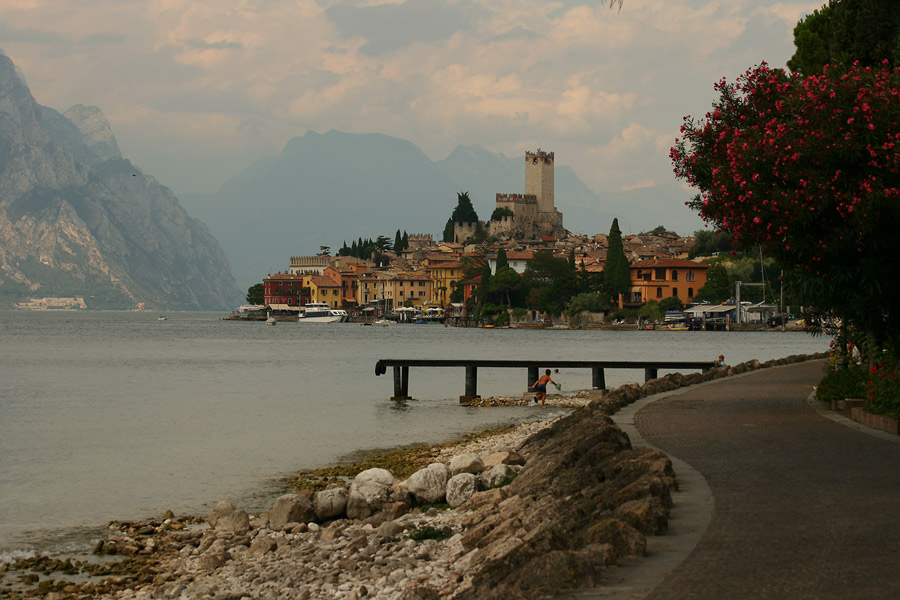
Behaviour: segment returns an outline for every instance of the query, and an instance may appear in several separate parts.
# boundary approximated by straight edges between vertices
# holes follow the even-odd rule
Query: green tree
[[[501,269],[509,267],[507,255],[505,250],[503,247],[499,247],[497,254],[496,263],[496,267],[495,272],[499,272]]]
[[[331,252],[330,246],[326,246],[322,245],[324,246],[320,246],[320,250],[319,255],[322,256],[330,256],[330,250]]]
[[[665,312],[672,311],[683,311],[685,307],[683,301],[676,296],[671,296],[660,300],[659,305],[660,309]]]
[[[575,274],[566,259],[553,256],[550,251],[538,251],[527,264],[523,278],[523,285],[525,289],[529,290],[527,302],[531,308],[552,314],[559,314],[564,310],[570,298],[577,293],[577,282]]]
[[[792,71],[804,75],[820,74],[826,64],[843,64],[848,66],[856,61],[863,66],[881,66],[885,60],[891,68],[900,64],[900,13],[895,0],[830,0],[827,4],[799,21],[794,30],[794,41],[796,52],[787,64]]]
[[[456,223],[470,223],[479,221],[478,217],[467,192],[458,193],[458,202],[451,216],[452,221]]]
[[[614,218],[608,237],[607,255],[604,267],[604,291],[616,304],[620,294],[626,295],[631,286],[630,266],[626,256],[617,218]]]
[[[442,241],[444,242],[451,243],[455,242],[455,233],[454,222],[451,216],[447,221],[443,232]]]
[[[707,272],[705,285],[696,292],[694,299],[698,301],[708,301],[714,303],[720,303],[731,297],[733,288],[733,281],[724,265],[717,263],[710,266]]]
[[[655,300],[650,300],[643,304],[638,310],[638,317],[652,321],[656,321],[663,317],[664,313],[659,303]]]
[[[900,281],[893,265],[900,263],[900,246],[896,242],[895,224],[900,220],[900,163],[897,143],[900,137],[900,70],[852,66],[805,77],[762,66],[749,70],[734,83],[720,82],[716,87],[721,95],[703,121],[686,118],[682,138],[670,152],[677,174],[702,192],[689,204],[707,220],[729,233],[737,246],[747,248],[757,245],[783,267],[792,287],[820,308],[807,319],[814,327],[831,314],[865,335],[869,348],[900,350]]]
[[[264,287],[262,283],[258,283],[249,287],[247,293],[246,300],[249,304],[260,305],[264,303]]]
[[[505,299],[507,307],[513,307],[513,295],[519,288],[521,281],[521,277],[515,270],[508,266],[500,266],[498,260],[498,266],[495,273],[491,278],[491,285],[496,298]]]
[[[409,242],[409,238],[407,233],[404,229],[404,232],[402,238],[402,249],[407,249],[410,247]]]
[[[689,258],[693,258],[697,256],[711,256],[718,253],[729,252],[733,249],[730,237],[727,233],[720,231],[702,230],[694,231],[694,242],[689,251]]]
[[[504,207],[496,207],[492,213],[490,219],[492,221],[499,221],[503,219],[503,217],[514,217],[514,212],[508,208]]]
[[[403,239],[399,229],[397,229],[394,240],[393,247],[393,251],[398,254],[403,251]]]

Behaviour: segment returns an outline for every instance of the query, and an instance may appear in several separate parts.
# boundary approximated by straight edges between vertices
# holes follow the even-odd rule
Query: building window
[[[678,281],[678,272],[677,270],[673,270],[672,269],[671,274],[672,281]]]
[[[694,273],[691,271],[689,271],[686,276],[686,280],[689,281],[694,281]]]
[[[663,268],[657,268],[659,269],[655,269],[655,279],[658,280],[664,281],[665,279],[665,269]]]
[[[678,290],[677,288],[673,288],[673,291],[672,296],[674,297],[678,297]]]
[[[662,298],[663,296],[663,294],[662,287],[657,287],[656,290],[656,297],[658,298]]]
[[[694,288],[689,287],[687,291],[687,296],[688,298],[692,298],[694,296],[693,289]]]

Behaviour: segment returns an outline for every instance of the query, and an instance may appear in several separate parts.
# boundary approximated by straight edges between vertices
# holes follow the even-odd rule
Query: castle
[[[481,224],[491,237],[528,239],[538,236],[564,236],[566,232],[563,226],[562,214],[554,207],[554,152],[544,152],[539,149],[536,153],[525,152],[525,194],[497,193],[495,203],[497,209],[506,209],[513,214]],[[455,223],[454,232],[456,240],[463,241],[474,236],[478,223]]]

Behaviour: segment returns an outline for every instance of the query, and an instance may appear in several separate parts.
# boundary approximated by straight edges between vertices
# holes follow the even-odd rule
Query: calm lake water
[[[223,498],[252,511],[264,508],[279,491],[276,479],[297,469],[328,465],[347,459],[357,452],[448,440],[490,427],[557,414],[550,407],[464,408],[457,403],[464,389],[464,369],[410,369],[410,393],[415,399],[402,408],[391,403],[393,376],[374,376],[377,358],[508,358],[560,360],[712,360],[721,353],[730,364],[827,350],[829,339],[788,332],[684,332],[463,329],[433,325],[361,326],[357,324],[265,324],[222,321],[219,313],[177,313],[160,322],[155,314],[135,312],[0,312],[0,560],[21,550],[84,549],[108,520],[157,517],[170,508],[177,513],[201,513]],[[520,395],[525,389],[525,370],[479,369],[480,395]],[[563,393],[590,387],[590,372],[560,369]],[[605,379],[610,387],[642,378],[642,370],[608,371]]]

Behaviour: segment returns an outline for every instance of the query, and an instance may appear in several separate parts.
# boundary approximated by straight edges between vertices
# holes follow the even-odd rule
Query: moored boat
[[[297,318],[297,322],[318,323],[322,323],[345,322],[349,320],[349,316],[347,312],[341,309],[330,308],[326,302],[311,302],[302,307]]]

